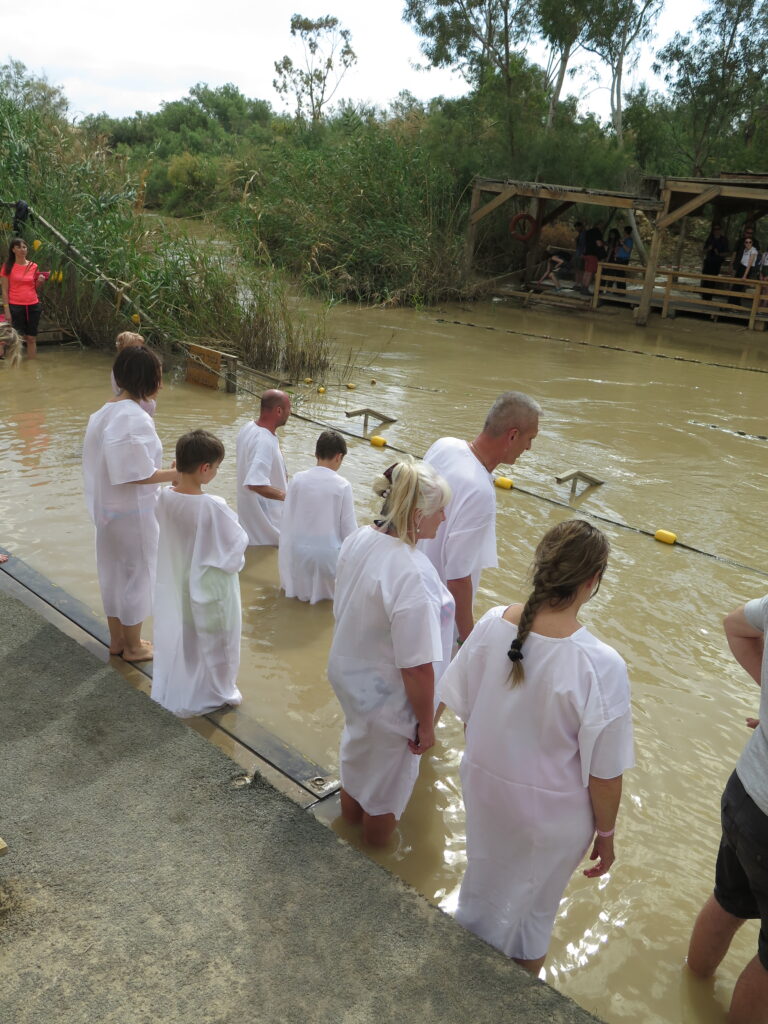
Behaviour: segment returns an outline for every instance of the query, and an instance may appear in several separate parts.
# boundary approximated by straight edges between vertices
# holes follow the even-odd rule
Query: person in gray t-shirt
[[[710,977],[723,959],[736,932],[747,919],[760,919],[757,954],[742,971],[735,986],[728,1017],[729,1024],[766,1024],[768,1020],[768,653],[764,641],[768,618],[768,599],[767,595],[732,611],[724,621],[726,637],[734,657],[761,688],[759,718],[746,720],[754,731],[727,784],[721,802],[722,837],[717,861],[715,889],[697,917],[689,944],[688,966],[694,974],[704,978]]]

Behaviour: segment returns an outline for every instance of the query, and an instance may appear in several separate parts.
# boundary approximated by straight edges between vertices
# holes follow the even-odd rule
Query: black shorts
[[[734,772],[727,783],[721,802],[722,837],[716,865],[716,881],[714,895],[720,905],[726,912],[743,919],[760,919],[761,925],[758,941],[758,956],[763,967],[768,971],[768,818],[753,801]]]
[[[33,305],[10,305],[12,325],[16,331],[24,337],[37,337],[39,325],[42,310],[42,306],[39,302]]]

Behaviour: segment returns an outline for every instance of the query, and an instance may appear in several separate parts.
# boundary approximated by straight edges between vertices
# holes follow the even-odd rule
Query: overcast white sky
[[[344,79],[336,96],[385,106],[405,88],[421,99],[462,94],[467,88],[460,76],[441,70],[418,71],[412,66],[420,61],[418,36],[402,20],[403,0],[227,0],[222,4],[176,0],[137,0],[121,5],[85,0],[36,0],[30,5],[4,0],[0,4],[0,59],[20,59],[34,74],[45,74],[51,83],[62,86],[74,117],[104,111],[115,117],[159,109],[161,102],[183,97],[194,83],[205,82],[214,87],[233,81],[247,96],[268,100],[277,111],[287,108],[273,90],[274,62],[287,53],[298,57],[298,42],[290,36],[290,18],[295,12],[313,18],[332,13],[351,34],[358,61]],[[704,0],[669,0],[657,30],[657,46],[677,30],[686,31]],[[582,106],[607,117],[607,90],[583,75],[568,87],[582,97]],[[648,77],[651,57],[647,52],[626,85]],[[543,60],[543,54],[531,53],[529,58]]]

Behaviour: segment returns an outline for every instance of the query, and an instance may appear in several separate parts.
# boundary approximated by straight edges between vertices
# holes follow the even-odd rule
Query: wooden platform
[[[703,316],[715,321],[720,319],[746,321],[748,329],[763,331],[768,321],[768,281],[748,280],[708,275],[690,271],[665,269],[658,272],[650,300],[650,309],[665,318],[672,318],[679,313]],[[593,294],[585,295],[564,284],[559,291],[547,282],[529,289],[501,287],[493,293],[499,296],[520,298],[525,306],[541,302],[565,308],[586,311],[608,304],[628,306],[634,309],[640,306],[643,293],[644,267],[600,263],[595,275]]]

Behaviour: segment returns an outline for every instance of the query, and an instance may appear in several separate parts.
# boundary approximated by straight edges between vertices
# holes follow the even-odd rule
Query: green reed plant
[[[346,116],[302,139],[293,136],[264,156],[250,189],[239,205],[223,212],[229,228],[255,260],[272,257],[311,290],[335,298],[395,304],[427,303],[468,294],[461,263],[465,213],[450,172],[434,164],[418,144],[400,139],[382,122],[347,111]]]
[[[62,269],[65,280],[48,282],[46,307],[70,332],[87,344],[110,347],[117,332],[133,326],[159,345],[199,341],[226,346],[256,368],[295,376],[321,371],[331,358],[324,317],[294,317],[278,272],[262,260],[258,267],[244,261],[236,247],[194,240],[169,229],[160,218],[138,216],[134,209],[138,187],[112,154],[67,122],[57,107],[44,97],[38,105],[23,102],[25,73],[17,64],[0,70],[13,85],[0,95],[0,177],[6,202],[23,197],[70,245],[33,218],[25,228],[27,239],[43,242],[34,256],[43,269]]]

